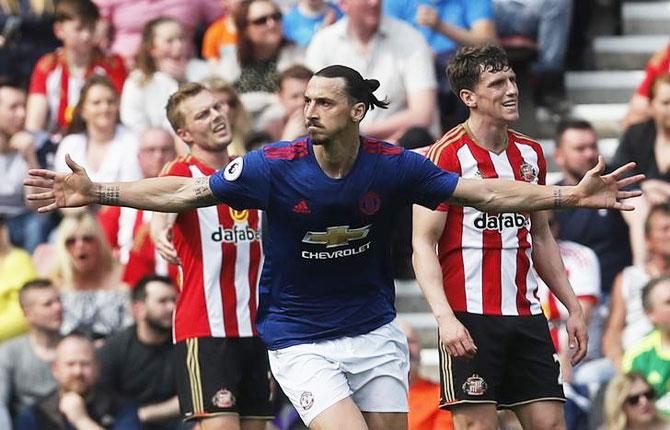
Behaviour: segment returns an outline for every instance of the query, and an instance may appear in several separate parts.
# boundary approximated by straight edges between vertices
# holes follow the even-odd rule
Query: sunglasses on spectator
[[[626,397],[625,401],[628,405],[633,406],[634,406],[638,405],[642,397],[644,397],[647,401],[651,401],[655,399],[655,393],[653,389],[650,389],[646,391],[635,395],[633,395]]]
[[[269,15],[262,16],[258,18],[251,20],[249,20],[250,24],[257,26],[261,26],[265,25],[271,20],[275,22],[277,22],[281,21],[283,16],[281,12],[278,11],[274,13]]]
[[[69,247],[73,246],[77,241],[82,241],[82,242],[87,244],[91,243],[95,241],[95,236],[91,235],[83,235],[81,236],[76,236],[70,237],[65,240],[65,244],[68,248]]]

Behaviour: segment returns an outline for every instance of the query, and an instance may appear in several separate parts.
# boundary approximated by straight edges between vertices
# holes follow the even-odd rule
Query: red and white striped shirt
[[[537,295],[538,283],[531,256],[530,218],[527,213],[510,213],[492,214],[480,212],[476,208],[442,204],[437,209],[448,212],[445,227],[438,245],[438,253],[442,269],[446,296],[454,311],[491,315],[533,315],[542,313],[540,301]],[[546,164],[540,145],[536,141],[509,129],[507,147],[501,154],[495,154],[476,144],[464,123],[447,132],[429,151],[428,156],[439,167],[456,173],[465,178],[500,178],[545,184]]]
[[[586,246],[570,241],[558,241],[559,251],[571,286],[575,294],[580,301],[589,301],[593,303],[597,303],[601,294],[599,261],[594,251]],[[568,340],[564,325],[570,315],[565,307],[549,289],[547,285],[539,277],[539,294],[545,315],[550,324],[550,333],[557,351],[567,351]]]
[[[173,242],[182,265],[183,285],[176,307],[174,322],[174,338],[176,342],[195,337],[249,337],[258,335],[255,324],[258,301],[258,281],[263,258],[260,238],[261,232],[261,212],[254,210],[237,211],[224,204],[220,204],[179,213],[173,228]],[[160,176],[206,177],[216,171],[190,155],[175,160],[165,167]]]
[[[54,52],[46,54],[39,59],[33,69],[29,90],[29,94],[40,94],[46,96],[49,112],[48,131],[59,131],[66,128],[70,123],[82,88],[88,78],[94,74],[106,75],[117,90],[117,94],[121,94],[127,73],[122,58],[117,55],[108,56],[97,50],[93,51],[91,60],[85,72],[85,76],[79,77],[70,75],[66,54],[63,49],[59,49]]]
[[[122,280],[132,287],[143,277],[153,274],[169,276],[175,284],[179,285],[179,274],[178,269],[175,265],[169,264],[158,254],[149,235],[149,225],[152,216],[152,212],[125,207],[105,206],[98,213],[98,220],[111,246],[118,254],[118,259],[125,267]]]

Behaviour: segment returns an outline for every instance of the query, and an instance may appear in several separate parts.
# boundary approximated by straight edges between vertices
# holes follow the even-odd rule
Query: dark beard
[[[159,335],[171,334],[172,330],[171,325],[167,327],[163,324],[162,324],[160,320],[151,318],[147,318],[145,321],[148,327]]]

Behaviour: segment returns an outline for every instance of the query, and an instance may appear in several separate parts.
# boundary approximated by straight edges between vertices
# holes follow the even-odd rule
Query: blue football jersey
[[[269,349],[278,349],[293,345],[367,333],[395,319],[394,285],[389,268],[389,247],[394,219],[400,207],[414,203],[433,208],[450,197],[458,181],[457,176],[439,169],[429,160],[420,155],[387,143],[362,137],[358,155],[350,172],[344,178],[334,179],[326,175],[317,163],[310,139],[304,138],[291,142],[278,142],[238,158],[210,177],[210,187],[216,197],[236,209],[255,208],[267,211],[267,233],[263,240],[265,260],[259,286],[258,331]]]

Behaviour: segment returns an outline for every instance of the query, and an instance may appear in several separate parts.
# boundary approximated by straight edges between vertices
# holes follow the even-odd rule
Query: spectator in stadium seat
[[[384,13],[409,23],[422,33],[436,55],[450,56],[460,46],[495,42],[496,36],[493,8],[491,0],[476,0],[464,1],[440,0],[436,1],[424,0],[386,0],[383,5]],[[446,58],[440,71],[442,75],[447,63]]]
[[[622,363],[622,371],[627,372],[635,372],[643,375],[648,383],[653,387],[656,397],[655,408],[665,417],[670,417],[670,356],[668,351],[670,342],[670,276],[666,275],[652,279],[642,290],[642,303],[646,314],[656,329],[625,351]]]
[[[170,17],[179,21],[184,31],[184,37],[189,55],[195,55],[193,44],[196,31],[200,25],[212,23],[224,14],[223,8],[219,5],[217,0],[94,0],[100,9],[102,24],[101,32],[106,40],[103,44],[109,45],[110,51],[122,57],[129,70],[135,69],[135,57],[141,43],[142,31],[146,23],[160,17]]]
[[[307,133],[304,123],[304,115],[303,111],[304,103],[304,93],[307,87],[307,83],[314,73],[303,65],[295,65],[290,67],[281,73],[278,78],[278,90],[276,94],[278,102],[266,109],[259,120],[260,128],[268,132],[273,136],[273,140],[285,140],[290,141]]]
[[[77,217],[66,216],[58,227],[54,256],[56,266],[51,278],[61,292],[64,312],[63,323],[61,330],[64,335],[76,330],[87,333],[97,338],[102,338],[127,326],[131,321],[127,308],[129,300],[127,288],[121,281],[122,267],[113,257],[111,250],[97,221],[91,214],[85,213]]]
[[[617,275],[611,293],[609,311],[606,328],[602,338],[604,353],[616,366],[620,368],[622,354],[642,337],[649,333],[653,328],[652,324],[645,314],[643,307],[642,296],[643,287],[653,278],[664,275],[670,275],[670,205],[662,204],[652,207],[645,222],[644,227],[648,260],[643,264],[632,265],[625,268]]]
[[[217,65],[217,71],[230,82],[234,82],[236,89],[242,94],[254,92],[271,93],[276,90],[276,80],[279,72],[294,64],[300,64],[303,60],[303,50],[288,41],[283,35],[282,14],[278,6],[271,0],[244,0],[236,11],[234,18],[238,33],[238,38],[235,52],[220,58]],[[247,109],[254,110],[251,106],[247,105]]]
[[[63,47],[40,58],[35,66],[31,80],[27,108],[26,129],[36,132],[45,131],[52,134],[60,134],[69,126],[73,111],[85,82],[89,76],[103,74],[108,76],[117,92],[121,91],[126,75],[126,70],[120,57],[104,55],[95,45],[95,28],[99,18],[98,9],[91,0],[60,0],[56,6],[56,15],[53,34],[63,43]]]
[[[609,210],[587,211],[576,209],[568,209],[554,212],[554,219],[558,225],[558,239],[577,243],[588,247],[596,253],[599,262],[601,293],[600,299],[592,310],[589,327],[589,339],[587,361],[574,370],[574,382],[580,384],[599,381],[609,378],[615,370],[609,361],[603,360],[602,341],[605,322],[607,315],[612,285],[617,274],[632,263],[629,227],[621,212]],[[597,162],[599,154],[598,137],[593,127],[589,122],[579,119],[566,119],[558,124],[554,138],[555,144],[554,159],[562,174],[561,185],[576,184]]]
[[[32,253],[39,243],[45,241],[53,224],[51,217],[45,217],[32,211],[26,204],[24,200],[24,188],[22,182],[29,168],[33,168],[39,166],[38,156],[35,149],[35,139],[32,134],[25,131],[24,126],[26,115],[26,97],[25,90],[12,81],[0,81],[0,163],[3,167],[3,179],[0,183],[0,214],[5,215],[12,243]]]
[[[65,155],[69,154],[71,158],[84,165],[91,176],[107,180],[133,180],[143,177],[137,159],[138,150],[137,145],[137,136],[127,128],[119,124],[118,118],[119,106],[118,94],[112,84],[106,77],[95,75],[90,78],[83,87],[77,104],[74,111],[72,123],[68,129],[68,133],[60,143],[54,161],[55,169],[59,171],[66,171]]]
[[[605,304],[611,290],[614,279],[619,272],[631,264],[632,258],[628,227],[620,212],[611,210],[589,211],[578,209],[569,209],[555,212],[554,216],[559,226],[559,239],[572,241],[586,246],[594,250],[599,259],[601,274],[601,287]],[[578,119],[568,119],[559,123],[555,133],[555,142],[554,159],[562,174],[560,185],[569,185],[578,183],[588,171],[596,165],[599,153],[597,133],[589,122]],[[601,336],[592,336],[594,341]]]
[[[645,193],[635,202],[636,210],[632,213],[624,215],[631,229],[631,236],[635,261],[642,264],[645,260],[644,249],[644,237],[640,228],[643,224],[649,209],[654,204],[665,203],[670,201],[670,143],[670,82],[670,73],[663,73],[658,75],[651,85],[649,92],[651,98],[649,112],[651,119],[645,122],[632,125],[624,132],[611,164],[615,166],[623,165],[624,159],[635,161],[637,165],[637,171],[646,175],[646,179],[639,185]]]
[[[97,353],[101,366],[100,379],[101,386],[109,388],[126,399],[135,402],[138,407],[138,415],[143,425],[144,430],[176,430],[180,425],[176,383],[176,367],[173,355],[173,346],[171,338],[172,316],[176,299],[176,290],[170,278],[151,275],[140,280],[132,289],[132,312],[136,323],[119,333],[108,338],[104,346]]]
[[[604,406],[606,418],[606,425],[600,430],[660,430],[667,429],[669,424],[659,416],[654,405],[656,394],[653,389],[639,373],[625,373],[618,375],[610,381],[606,389]]]
[[[391,17],[383,16],[381,2],[368,2],[361,0],[342,0],[340,5],[347,16],[317,33],[307,49],[306,66],[313,70],[319,70],[329,65],[340,64],[354,68],[365,76],[375,76],[382,83],[378,91],[393,102],[388,109],[376,109],[369,112],[360,126],[362,133],[386,140],[397,141],[407,129],[417,126],[428,128],[437,125],[436,116],[437,107],[436,92],[437,85],[430,48],[420,33],[408,24]]]
[[[496,28],[500,37],[519,35],[530,37],[537,40],[538,57],[532,68],[538,80],[537,90],[535,96],[538,104],[551,109],[564,109],[565,99],[563,77],[566,53],[569,37],[573,0],[493,0]]]
[[[612,164],[617,165],[622,165],[625,159],[637,162],[637,171],[646,174],[646,179],[641,186],[644,191],[644,197],[651,205],[670,201],[670,107],[670,73],[662,73],[654,80],[649,90],[650,100],[650,119],[642,123],[632,125],[623,135],[614,157]]]
[[[0,215],[0,342],[4,341],[23,333],[29,328],[21,310],[19,300],[19,290],[24,283],[38,277],[30,256],[25,250],[15,247],[11,244],[9,228],[5,216]]]
[[[235,23],[234,16],[242,1],[243,0],[220,0],[220,4],[225,12],[225,14],[210,25],[205,32],[202,45],[202,57],[208,60],[216,62],[219,58],[230,55],[234,55],[238,38],[238,32]]]
[[[467,110],[455,94],[451,90],[445,71],[450,58],[459,46],[468,45],[475,45],[496,42],[496,33],[492,2],[490,0],[386,0],[383,3],[384,13],[413,25],[422,34],[433,50],[435,67],[438,84],[438,98],[442,127],[447,130],[467,119]]]
[[[19,295],[21,307],[29,326],[29,333],[0,344],[0,428],[11,430],[11,423],[21,410],[32,405],[39,399],[47,395],[57,386],[51,372],[50,365],[54,358],[56,346],[60,339],[59,331],[62,321],[62,307],[58,291],[48,280],[40,279],[28,282],[22,286]]]
[[[2,54],[0,58],[0,77],[7,77],[15,79],[21,79],[21,85],[28,83],[23,81],[29,77],[38,58],[56,49],[60,45],[53,33],[53,27],[55,15],[55,0],[28,1],[22,0],[9,0],[0,2],[0,47]]]
[[[570,241],[556,239],[560,255],[571,286],[574,291],[581,306],[586,324],[589,325],[593,309],[597,304],[601,295],[600,278],[600,270],[597,257],[594,251],[586,246]],[[566,324],[568,317],[568,311],[560,302],[558,298],[553,294],[544,281],[540,277],[538,292],[546,318],[549,323],[550,331],[554,345],[561,361],[562,373],[566,382],[571,382],[571,371]],[[554,238],[558,238],[560,228],[555,219],[555,212],[547,211],[548,223]]]
[[[629,102],[629,109],[623,121],[622,127],[625,129],[634,124],[645,122],[652,117],[650,110],[652,86],[654,82],[660,75],[670,73],[670,44],[655,53],[646,64],[644,78],[631,98]]]
[[[228,114],[233,134],[231,143],[228,147],[228,152],[229,156],[240,156],[247,153],[244,142],[253,129],[251,118],[245,107],[242,103],[239,95],[235,88],[223,79],[218,77],[210,77],[200,82],[211,91],[228,110]]]
[[[205,61],[196,59],[190,54],[182,25],[174,18],[160,17],[147,22],[142,31],[142,38],[137,55],[136,63],[137,69],[131,72],[124,85],[120,105],[120,115],[122,123],[137,133],[148,127],[161,127],[169,129],[165,108],[169,95],[176,91],[181,83],[200,80],[209,74],[209,67]]]
[[[52,372],[57,384],[57,389],[52,393],[21,413],[15,423],[15,428],[23,430],[97,429],[124,430],[141,430],[142,426],[138,419],[136,407],[111,393],[96,387],[99,375],[99,364],[96,358],[93,342],[80,334],[72,334],[62,339],[57,346],[52,368]]]
[[[330,25],[342,17],[342,11],[332,2],[325,0],[300,0],[288,10],[284,19],[284,34],[290,40],[300,46],[306,48],[314,35],[317,31]]]
[[[123,282],[129,285],[135,285],[141,278],[154,273],[171,276],[173,280],[178,280],[178,271],[176,267],[170,266],[156,253],[154,245],[149,236],[149,223],[152,216],[152,212],[139,210],[133,208],[103,207],[97,214],[98,220],[114,252],[121,264],[125,266],[123,274]],[[176,157],[175,143],[172,134],[161,128],[149,128],[140,133],[138,159],[144,179],[158,176],[165,165]]]

